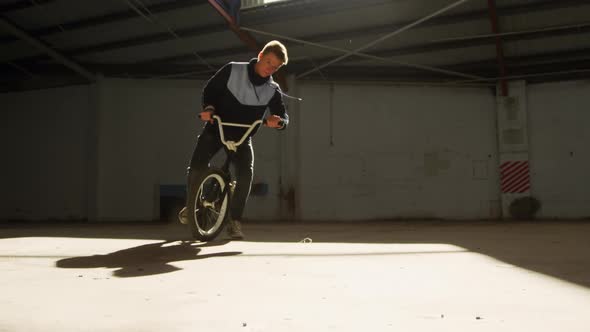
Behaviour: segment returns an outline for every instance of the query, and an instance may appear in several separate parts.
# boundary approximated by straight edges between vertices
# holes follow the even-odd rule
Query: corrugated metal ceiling
[[[495,84],[500,74],[496,49],[499,37],[503,51],[506,77],[524,77],[531,82],[585,78],[590,75],[590,0],[495,0],[427,0],[286,0],[258,7],[241,8],[240,25],[261,45],[272,39],[282,40],[288,46],[291,62],[281,71],[304,79],[445,82],[465,79],[455,72],[471,77],[485,78],[476,83]],[[257,54],[244,44],[207,0],[114,0],[92,1],[66,0],[5,0],[0,2],[0,91],[10,91],[87,82],[88,78],[76,71],[65,59],[94,74],[142,78],[162,77],[205,78],[227,61],[244,61]],[[489,5],[494,3],[497,12],[499,33],[493,35]],[[360,49],[359,53],[324,66],[347,52]],[[362,48],[384,36],[389,37],[367,48]],[[442,9],[454,5],[449,10],[433,15]]]

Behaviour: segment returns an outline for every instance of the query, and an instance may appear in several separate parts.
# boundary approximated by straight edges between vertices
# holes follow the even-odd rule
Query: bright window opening
[[[289,1],[287,0],[240,0],[242,1],[241,6],[242,9],[258,7],[266,5],[271,3]]]

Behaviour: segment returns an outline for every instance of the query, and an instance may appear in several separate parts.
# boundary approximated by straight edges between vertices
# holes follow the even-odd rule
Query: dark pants
[[[242,216],[250,191],[253,178],[254,155],[252,139],[248,138],[237,148],[237,152],[233,154],[232,163],[235,170],[234,174],[237,182],[230,209],[230,217],[234,220],[241,220]],[[189,186],[192,178],[197,178],[207,169],[212,158],[223,146],[220,140],[217,128],[213,127],[207,126],[199,136],[191,160],[190,165],[187,171],[187,182]],[[187,187],[187,193],[191,190]]]

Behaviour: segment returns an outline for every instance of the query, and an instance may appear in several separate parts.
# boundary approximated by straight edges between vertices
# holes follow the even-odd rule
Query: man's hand
[[[203,112],[199,113],[199,118],[203,121],[207,121],[211,123],[213,123],[213,117],[212,119],[213,112],[211,111],[201,111]]]
[[[209,105],[205,107],[202,112],[199,113],[199,118],[203,121],[207,121],[211,123],[213,123],[213,118],[212,118],[215,108],[212,106]]]
[[[282,119],[278,116],[276,115],[272,115],[266,118],[266,126],[272,128],[279,128],[283,127]]]

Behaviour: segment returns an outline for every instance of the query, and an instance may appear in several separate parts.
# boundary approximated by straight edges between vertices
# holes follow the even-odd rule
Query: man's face
[[[255,70],[258,75],[262,77],[268,77],[275,73],[282,65],[283,63],[274,53],[270,52],[266,54],[259,53],[258,58],[258,62],[256,63]]]

